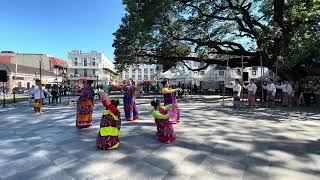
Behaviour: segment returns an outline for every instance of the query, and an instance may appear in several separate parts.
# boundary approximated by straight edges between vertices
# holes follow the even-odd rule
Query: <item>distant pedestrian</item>
[[[292,95],[293,91],[292,87],[289,83],[288,80],[286,80],[283,82],[285,83],[279,86],[276,86],[277,88],[282,90],[282,105],[285,107],[289,107],[287,106],[291,107],[292,105]]]
[[[198,92],[198,88],[196,84],[194,82],[194,94],[197,94]]]
[[[256,85],[253,81],[253,79],[251,79],[249,84],[246,86],[242,86],[246,89],[248,89],[248,97],[249,107],[254,107],[256,102],[254,101],[256,101],[256,97],[255,95],[257,90],[257,86]]]
[[[272,79],[268,79],[268,84],[265,86],[262,87],[267,90],[266,95],[266,107],[268,108],[272,108],[274,107],[274,103],[276,91],[276,86],[274,84]]]
[[[41,89],[42,89],[41,85],[41,81],[40,80],[36,80],[35,82],[36,84],[32,90],[32,94],[34,97],[34,112],[38,113],[42,113],[42,107],[41,92],[42,94]]]
[[[52,104],[58,104],[58,97],[59,97],[58,93],[58,89],[57,85],[53,85],[51,93],[52,99]]]
[[[241,87],[239,79],[237,79],[236,78],[235,83],[234,85],[226,85],[227,88],[232,88],[233,92],[233,99],[234,97],[233,103],[233,107],[236,108],[240,108],[241,102],[240,98],[241,94],[242,87]]]

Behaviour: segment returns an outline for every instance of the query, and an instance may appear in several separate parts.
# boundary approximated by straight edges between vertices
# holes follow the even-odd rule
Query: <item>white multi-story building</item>
[[[257,67],[253,66],[255,67],[247,67],[243,69],[243,73],[244,79],[242,79],[242,68],[231,68],[227,70],[223,70],[215,69],[215,67],[211,67],[205,74],[204,79],[210,81],[220,81],[218,82],[224,81],[228,82],[233,81],[236,79],[239,79],[244,81],[248,81],[251,79],[256,79],[269,73],[268,68],[266,67]]]
[[[128,69],[122,72],[122,80],[125,80],[132,79],[135,81],[140,82],[146,80],[155,80],[156,74],[160,73],[159,72],[157,65],[152,64],[150,65],[144,64],[142,65],[136,66],[132,66],[128,68]]]
[[[96,80],[100,81],[107,82],[111,80],[111,74],[115,72],[114,68],[114,64],[106,57],[104,53],[100,53],[95,51],[92,51],[88,53],[84,53],[80,51],[77,50],[73,50],[75,51],[68,52],[68,78],[70,81],[89,80]]]
[[[161,74],[161,79],[169,79],[170,83],[175,84],[195,84],[204,88],[211,89],[218,87],[220,82],[227,83],[234,82],[236,78],[245,81],[252,79],[257,79],[263,76],[270,76],[270,73],[266,67],[247,67],[243,69],[244,80],[242,77],[242,68],[228,68],[228,70],[219,70],[216,65],[211,65],[207,68],[203,70],[199,71],[192,71],[188,69],[184,64],[180,64],[175,67]],[[204,65],[198,62],[190,61],[185,63],[189,68],[193,69],[197,69],[204,66]]]
[[[203,79],[206,74],[209,70],[209,68],[199,71],[193,71],[188,69],[184,64],[180,63],[175,67],[174,67],[167,71],[159,75],[160,79],[167,79],[173,84],[186,83],[190,83],[192,82],[194,84],[200,85],[200,81],[203,81]],[[204,66],[201,63],[193,61],[189,61],[187,62],[184,63],[190,68],[193,69],[199,69],[197,68]]]

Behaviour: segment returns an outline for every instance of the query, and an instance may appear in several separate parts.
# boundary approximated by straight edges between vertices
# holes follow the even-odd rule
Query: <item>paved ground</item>
[[[281,108],[270,112],[260,107],[256,112],[245,109],[234,111],[230,108],[223,106],[211,97],[190,99],[180,102],[182,113],[182,119],[180,124],[174,126],[177,137],[176,143],[170,145],[159,143],[155,138],[155,124],[150,115],[151,109],[149,103],[150,99],[138,99],[141,116],[140,120],[132,122],[123,121],[121,132],[121,145],[118,150],[106,151],[96,150],[95,141],[102,109],[101,105],[96,105],[94,116],[94,126],[88,129],[78,130],[75,126],[75,105],[67,106],[46,106],[44,115],[36,115],[32,113],[32,108],[21,103],[4,111],[0,111],[0,179],[133,179],[199,179],[212,180],[235,179],[252,180],[270,179],[274,180],[281,179],[291,180],[296,179],[306,180],[319,179],[320,175],[320,112],[315,110],[298,109],[288,112]]]

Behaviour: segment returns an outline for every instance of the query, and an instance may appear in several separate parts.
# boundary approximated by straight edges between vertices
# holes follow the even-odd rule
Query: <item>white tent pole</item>
[[[264,72],[262,62],[262,53],[260,56],[260,68],[261,74],[260,72],[261,76],[261,80],[264,74]],[[261,93],[261,101],[263,104],[264,100],[264,97],[263,88],[262,88]],[[261,88],[262,86],[262,84],[261,82]]]
[[[225,73],[225,80],[223,88],[223,105],[225,101],[225,86],[227,82],[227,77],[229,65],[228,61],[229,63],[229,58],[227,61],[227,67]]]

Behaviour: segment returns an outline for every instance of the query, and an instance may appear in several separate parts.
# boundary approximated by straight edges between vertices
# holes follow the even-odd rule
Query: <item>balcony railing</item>
[[[69,69],[101,69],[101,66],[97,65],[93,66],[92,65],[88,66],[80,65],[69,65]]]

